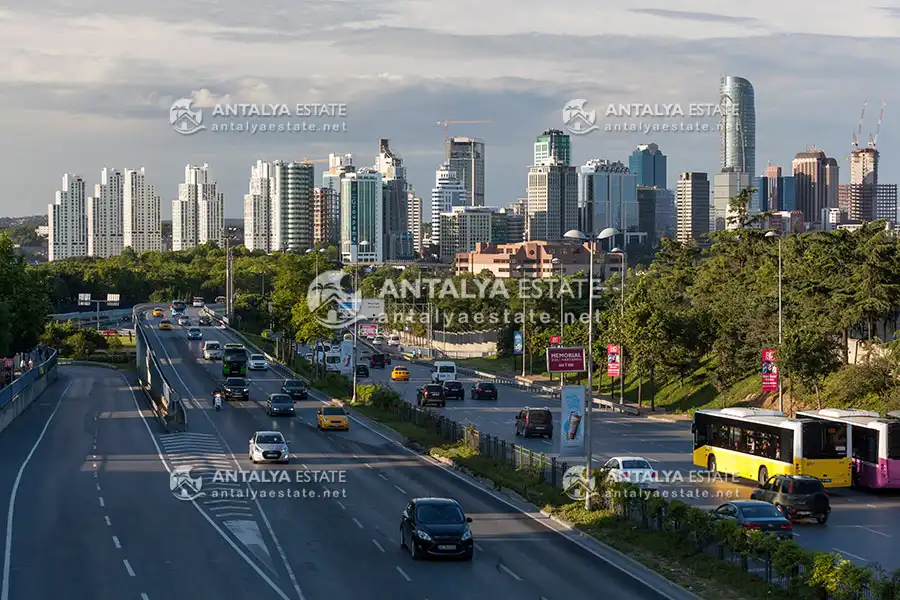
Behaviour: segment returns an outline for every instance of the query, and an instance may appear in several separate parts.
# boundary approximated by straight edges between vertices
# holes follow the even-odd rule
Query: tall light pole
[[[225,312],[229,325],[234,326],[233,319],[233,304],[234,284],[233,261],[234,263],[232,248],[230,244],[234,228],[222,228],[222,238],[224,242],[226,254],[226,284],[225,288],[226,308]]]
[[[357,397],[357,382],[358,384],[357,371],[358,337],[359,337],[358,320],[359,322],[358,314],[361,307],[361,297],[359,281],[359,246],[365,247],[369,245],[369,241],[360,241],[357,246],[354,256],[355,265],[354,304],[360,303],[354,307],[354,322],[353,345],[352,368],[353,369],[352,398],[351,403],[355,404]]]
[[[522,294],[523,292],[523,287],[521,283],[525,276],[525,269],[524,265],[519,265],[515,268],[520,274],[519,296],[522,302],[522,314],[523,318],[522,329],[522,371],[521,375],[524,379],[526,375],[526,361],[527,351],[526,326],[527,316],[525,298]]]
[[[560,299],[560,346],[564,345],[563,341],[564,325],[565,320],[564,317],[564,297],[562,291],[562,287],[564,268],[562,261],[558,258],[553,258],[550,263],[560,267],[560,293],[559,291]],[[560,387],[564,386],[564,373],[560,372]]]
[[[765,238],[778,238],[778,344],[780,353],[783,341],[783,300],[782,291],[783,273],[782,236],[778,233],[774,231],[770,231],[765,234]],[[779,411],[784,412],[783,381],[781,370],[776,364],[778,379],[778,389]]]
[[[594,285],[593,276],[594,254],[594,239],[590,238],[580,231],[576,230],[569,230],[563,237],[588,243],[589,259],[589,303],[588,307],[589,315],[587,358],[587,376],[588,380],[587,391],[587,403],[585,413],[585,420],[586,424],[585,431],[586,474],[585,505],[586,510],[591,510],[592,490],[592,416],[593,396],[592,373],[593,361],[592,357],[593,331],[593,295]]]
[[[614,247],[608,254],[618,254],[622,260],[620,265],[622,282],[621,285],[621,314],[622,320],[624,323],[624,294],[625,272],[626,266],[624,252]],[[624,391],[625,387],[624,380],[624,353],[623,345],[621,345],[619,354],[620,376],[620,403],[624,403]],[[610,227],[602,230],[598,236],[599,241],[613,238],[621,233],[617,229]]]
[[[326,252],[327,249],[323,248],[317,251],[313,249],[308,249],[305,254],[315,253],[315,266],[316,280],[319,278],[319,254]],[[318,348],[321,340],[316,339],[314,346],[314,352],[313,356],[315,372],[318,374]],[[324,361],[324,346],[322,350],[323,354],[323,363]]]

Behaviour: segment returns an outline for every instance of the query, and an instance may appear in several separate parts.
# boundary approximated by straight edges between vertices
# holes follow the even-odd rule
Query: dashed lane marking
[[[395,568],[398,572],[407,582],[411,582],[411,578],[405,573],[401,567],[397,566],[395,566]]]
[[[503,564],[499,564],[498,567],[499,569],[516,580],[518,581],[522,581],[522,578],[521,578],[507,567]]]
[[[129,575],[129,576],[134,577],[136,576],[134,571],[132,567],[127,559],[123,559],[123,563]]]
[[[377,548],[383,553],[387,552],[385,550],[380,544],[377,540],[373,539],[372,541]]]
[[[402,488],[396,485],[392,486],[399,492],[404,495],[408,493]]]
[[[112,539],[114,544],[117,549],[121,549],[121,544],[117,536],[112,536]]]
[[[364,527],[359,520],[354,517],[353,519],[352,517],[353,522],[361,529],[365,528]]]

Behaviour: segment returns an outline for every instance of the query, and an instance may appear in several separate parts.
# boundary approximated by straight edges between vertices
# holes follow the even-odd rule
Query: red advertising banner
[[[554,335],[549,337],[549,343],[552,345],[557,345],[557,346],[561,344],[561,336]]]
[[[619,377],[621,372],[620,369],[620,346],[611,344],[607,346],[607,372],[610,377]]]
[[[374,336],[377,334],[378,324],[363,324],[359,326],[359,332],[361,336]]]
[[[553,347],[547,349],[547,361],[548,373],[561,372],[565,373],[586,372],[586,357],[584,348],[567,348]]]
[[[776,350],[762,350],[762,392],[773,392],[778,390],[778,370],[776,358]]]

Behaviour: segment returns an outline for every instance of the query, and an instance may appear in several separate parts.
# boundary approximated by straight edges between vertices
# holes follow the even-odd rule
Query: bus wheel
[[[708,472],[712,474],[717,474],[717,469],[716,471],[717,465],[715,455],[710,455],[708,458],[707,468]]]
[[[762,466],[759,470],[758,477],[758,481],[761,486],[765,484],[768,480],[768,472],[766,467]]]

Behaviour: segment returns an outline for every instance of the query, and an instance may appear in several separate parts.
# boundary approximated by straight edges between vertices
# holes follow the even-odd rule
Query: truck
[[[230,376],[234,377],[241,376],[245,376],[247,372],[247,365],[249,358],[248,352],[242,344],[232,343],[228,343],[224,345],[222,356],[222,362],[223,376]]]

